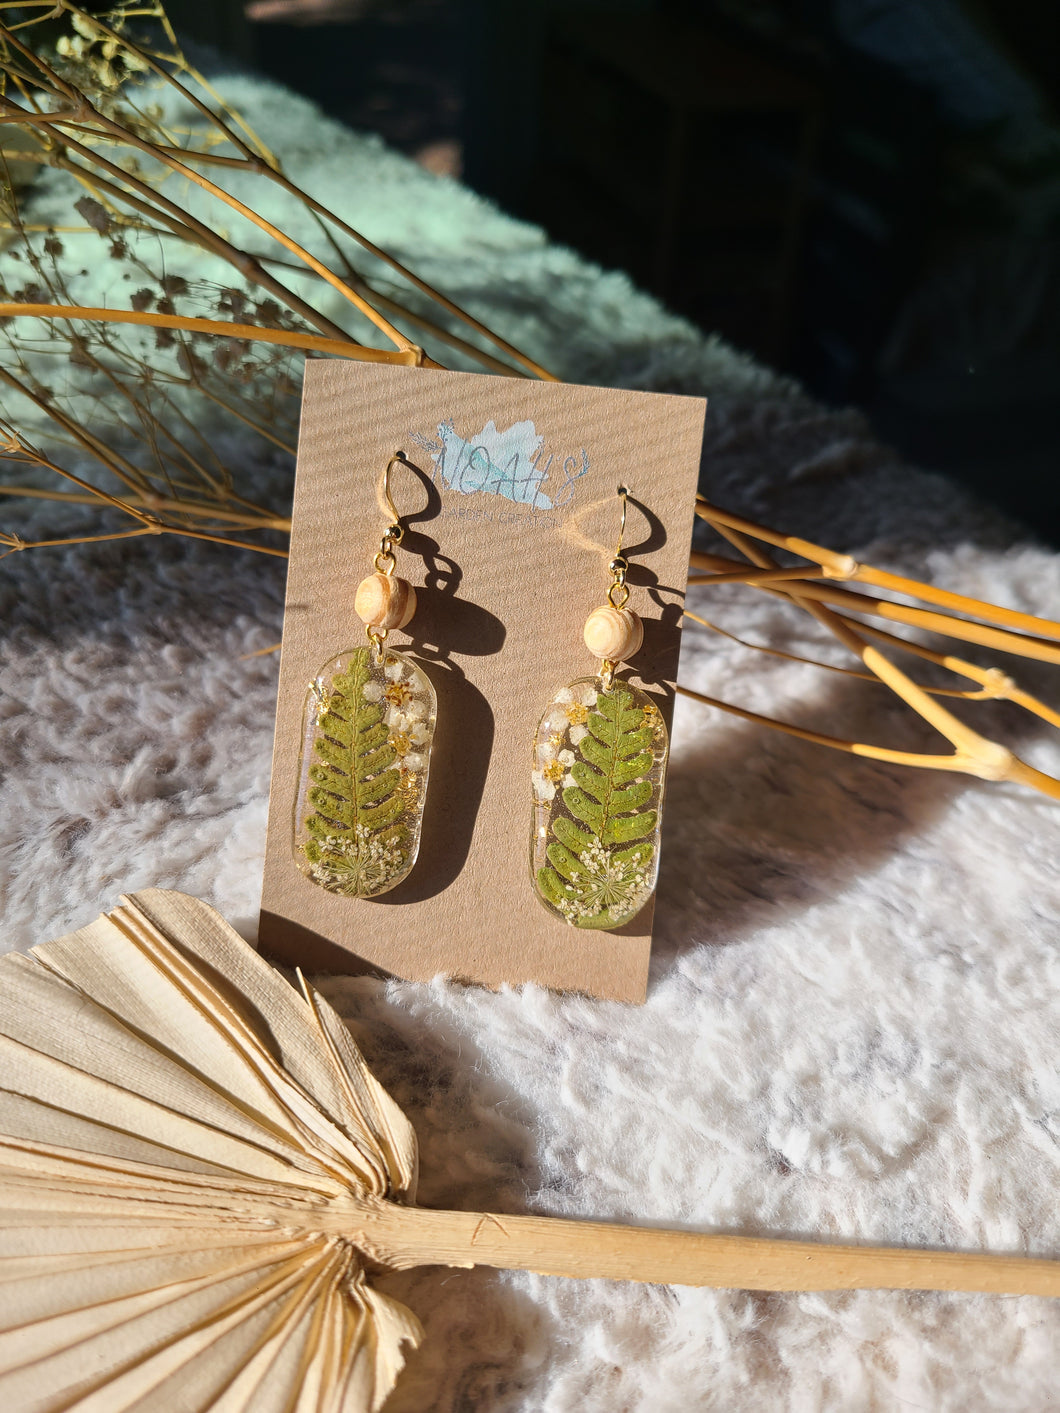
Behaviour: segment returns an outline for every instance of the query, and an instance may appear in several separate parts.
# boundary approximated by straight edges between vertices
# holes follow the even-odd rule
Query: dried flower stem
[[[0,366],[0,380],[20,393],[65,429],[76,443],[94,455],[120,480],[131,489],[138,490],[142,483],[142,477],[137,469],[75,422],[58,408],[51,405],[30,387]],[[61,474],[85,487],[90,484],[64,470]],[[126,505],[100,490],[100,498],[114,504]]]
[[[793,571],[789,576],[793,585],[784,597],[839,605],[853,612],[863,613],[1003,651],[1056,664],[1060,663],[1060,646],[1054,640],[1060,629],[1057,623],[1012,610],[1001,610],[1023,625],[1025,631],[1017,633],[855,592],[812,582],[822,576],[814,571]],[[691,586],[738,582],[756,583],[756,576],[725,571],[720,578],[714,574],[690,574],[688,582]],[[694,550],[689,559],[693,566],[733,565],[736,561]],[[916,581],[903,579],[903,592],[911,596],[929,597],[916,594]],[[760,585],[767,589],[778,581],[774,571],[768,569]],[[967,612],[974,612],[977,601],[953,594],[951,598],[965,604]],[[933,585],[919,586],[931,591]]]
[[[133,508],[142,508],[225,522],[249,528],[273,530],[289,534],[291,524],[290,517],[269,515],[264,511],[259,515],[238,513],[215,506],[177,499],[148,498],[132,495],[120,502],[114,501],[115,507],[132,513]],[[0,494],[15,497],[46,500],[82,505],[97,505],[101,499],[97,490],[82,495],[39,488],[19,486],[0,486]],[[58,474],[70,474],[49,465],[47,469],[55,469]]]
[[[859,631],[979,683],[980,687],[974,690],[921,685],[930,695],[970,701],[995,700],[1010,700],[1054,725],[1060,727],[1060,715],[1017,686],[1008,676],[996,668],[983,668],[951,655],[932,651],[923,646],[868,625],[860,624]],[[749,641],[690,610],[684,609],[683,616],[748,649],[781,659],[825,670],[845,677],[878,685],[885,685],[873,674],[814,659]]]
[[[231,263],[244,277],[268,290],[326,335],[341,342],[349,341],[348,334],[268,273],[257,259],[234,245],[144,182],[70,136],[52,114],[38,116],[28,112],[9,100],[0,97],[0,117],[6,115],[8,120],[38,126],[49,132],[88,163],[109,174],[119,184],[124,183],[195,233],[200,243]],[[134,142],[131,133],[127,139],[146,152],[151,152],[150,144]],[[407,349],[415,347],[402,336],[397,346]],[[294,242],[282,241],[289,248],[299,249]],[[113,136],[118,127],[115,123],[108,129]]]
[[[295,331],[178,315],[169,315],[155,311],[120,310],[97,307],[0,302],[0,317],[27,317],[54,318],[166,328],[274,344],[371,362],[440,367],[413,346],[403,350],[378,349],[354,343],[347,339],[337,339]]]
[[[992,780],[1006,780],[1028,786],[1054,799],[1060,799],[1060,781],[1040,772],[1013,756],[1004,768],[987,775],[970,755],[920,753],[889,749],[817,732],[746,709],[679,685],[675,691],[686,698],[811,743],[884,763],[969,774]],[[1005,751],[1004,747],[997,746],[998,755]]]
[[[157,55],[120,36],[102,21],[97,20],[100,29],[113,39],[119,39],[159,76],[165,78],[206,118],[220,128],[227,140],[243,153],[246,165],[279,184],[287,193],[327,222],[331,222],[345,235],[392,269],[427,297],[491,342],[534,376],[544,380],[555,380],[555,375],[517,349],[415,274],[287,178],[275,160],[263,166],[238,136],[189,89],[159,64]],[[206,81],[196,72],[195,81],[207,89]],[[65,9],[73,9],[65,0],[59,0]],[[199,154],[191,154],[191,159],[197,159]]]
[[[245,549],[280,558],[286,558],[288,551],[161,523],[154,521],[140,529],[98,535],[78,536],[36,541],[26,541],[13,534],[0,532],[0,543],[9,547],[0,558],[18,551],[134,538],[149,535],[176,535],[224,545],[232,548]]]
[[[970,774],[980,778],[1024,784],[1054,798],[1060,798],[1060,782],[1026,764],[1005,747],[986,738],[962,722],[876,648],[868,644],[853,623],[818,600],[832,594],[811,583],[796,581],[780,587],[772,574],[781,567],[755,543],[760,526],[724,512],[717,513],[702,497],[697,498],[697,513],[759,569],[771,575],[762,591],[784,596],[816,618],[878,678],[954,746],[951,755],[898,752],[810,732],[779,722],[770,723],[782,730],[820,744],[885,761]],[[822,561],[830,577],[852,577],[860,567],[848,556],[840,556],[805,541],[766,530],[761,538],[805,557]],[[1012,644],[1008,650],[1041,657],[1043,640],[1003,629],[975,628],[982,636]],[[1007,616],[1060,635],[1060,626],[1009,610],[995,610]],[[919,615],[923,627],[940,618],[968,630],[971,626],[945,615],[909,610]],[[948,603],[970,609],[995,607],[948,593]],[[868,568],[870,572],[910,591],[915,582]],[[882,617],[899,606],[880,600],[871,600]],[[722,704],[686,689],[683,694],[711,705]],[[765,719],[739,709],[734,713],[749,719]],[[693,563],[714,557],[693,553]],[[965,636],[962,630],[949,626],[951,636]],[[1052,653],[1060,653],[1052,644],[1045,644]],[[849,595],[857,602],[865,596]]]
[[[755,539],[813,561],[820,566],[825,576],[831,579],[860,582],[913,596],[919,599],[1023,630],[1031,629],[1045,636],[1060,639],[1060,624],[1035,617],[981,600],[971,598],[928,584],[883,571],[799,537],[786,535],[712,505],[704,496],[697,495],[697,515],[717,527],[727,527]]]

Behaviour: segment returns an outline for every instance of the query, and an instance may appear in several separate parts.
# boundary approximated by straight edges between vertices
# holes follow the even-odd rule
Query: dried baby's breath
[[[437,299],[447,327],[371,288],[354,263],[358,243],[403,278],[406,271],[285,176],[276,157],[187,60],[159,3],[125,3],[97,16],[62,1],[19,6],[16,22],[0,23],[0,219],[10,242],[0,269],[0,413],[9,429],[23,428],[10,459],[32,474],[1,490],[72,505],[84,502],[127,519],[101,538],[173,532],[284,554],[285,506],[264,506],[234,482],[222,445],[231,433],[240,434],[244,460],[292,455],[303,352],[430,364],[402,323],[461,348],[492,368],[546,373],[411,275],[417,298]],[[32,222],[32,186],[26,196],[13,176],[17,164],[54,167],[76,179],[69,226],[45,230]],[[281,189],[293,212],[308,212],[320,231],[312,251],[229,193],[236,172]],[[110,308],[92,309],[79,298],[85,243],[73,254],[63,234],[97,237],[98,259],[112,269]],[[230,265],[228,280],[191,279],[170,269],[168,256],[182,248],[196,248]],[[350,318],[339,324],[293,287],[292,272],[330,285],[342,295]],[[454,333],[454,318],[513,358],[514,368]],[[231,238],[233,214],[254,225],[263,240],[252,250]],[[0,534],[7,551],[71,540],[44,535],[30,545],[12,533]],[[205,195],[192,206],[180,194],[190,186]],[[176,124],[168,110],[192,113]],[[2,6],[0,20],[12,20],[11,6]],[[59,491],[53,478],[76,484]]]

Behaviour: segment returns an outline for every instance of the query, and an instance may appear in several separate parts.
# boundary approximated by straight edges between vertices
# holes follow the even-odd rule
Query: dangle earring
[[[608,567],[611,579],[606,602],[585,621],[584,641],[601,666],[596,677],[579,679],[558,691],[542,717],[535,738],[532,774],[533,808],[530,867],[535,890],[545,907],[570,925],[591,929],[614,929],[633,919],[652,895],[657,881],[661,807],[669,737],[660,711],[643,691],[615,678],[621,663],[639,652],[643,639],[642,621],[629,607],[628,562],[622,553],[629,490],[620,485],[621,523],[617,548]]]
[[[344,651],[326,662],[309,686],[303,720],[302,752],[294,814],[294,860],[308,879],[330,892],[347,897],[370,898],[392,889],[408,875],[417,858],[436,713],[436,695],[428,678],[411,658],[384,646],[390,630],[404,628],[415,612],[416,594],[411,584],[395,575],[395,548],[405,536],[390,493],[391,469],[398,464],[410,465],[400,451],[385,466],[383,494],[391,518],[374,559],[374,571],[357,588],[354,607],[366,630],[369,644]]]

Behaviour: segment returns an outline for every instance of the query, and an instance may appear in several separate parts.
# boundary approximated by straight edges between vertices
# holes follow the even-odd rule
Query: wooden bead
[[[376,573],[364,579],[358,587],[355,599],[355,612],[366,626],[382,630],[399,629],[405,627],[415,613],[416,597],[415,589],[406,581],[398,577]]]
[[[606,606],[594,611],[586,621],[584,629],[584,641],[591,653],[599,659],[617,662],[629,659],[639,651],[643,640],[643,626],[639,616],[629,609]]]

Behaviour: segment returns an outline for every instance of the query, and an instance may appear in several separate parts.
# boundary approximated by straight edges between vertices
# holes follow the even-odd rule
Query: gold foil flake
[[[316,720],[321,720],[331,708],[331,694],[323,685],[319,678],[310,684],[310,690],[316,709]]]

